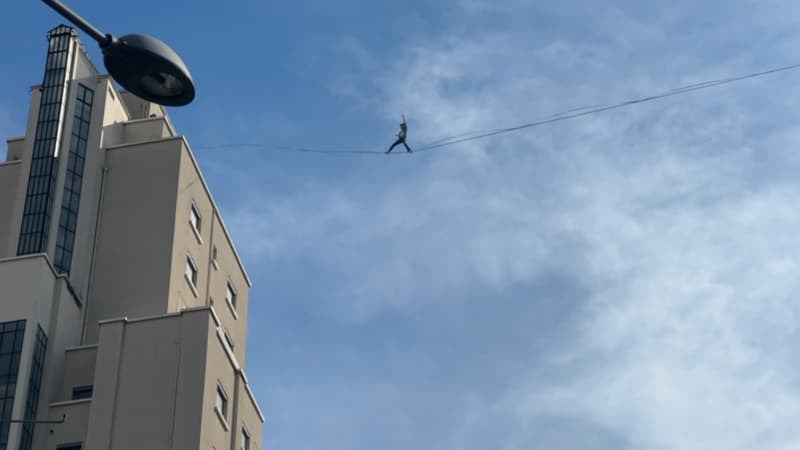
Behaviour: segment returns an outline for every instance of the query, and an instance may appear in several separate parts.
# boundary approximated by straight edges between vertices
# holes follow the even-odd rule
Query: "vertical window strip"
[[[69,152],[62,204],[54,262],[54,266],[59,273],[69,273],[71,268],[78,213],[79,209],[91,113],[94,91],[79,83]]]
[[[37,408],[39,400],[40,388],[45,358],[47,339],[46,335],[40,326],[37,326],[37,334],[28,386],[28,390],[25,408],[24,420],[20,442],[19,450],[31,450],[34,431]]]
[[[16,389],[20,358],[25,330],[25,320],[0,323],[0,449],[6,449],[8,441],[11,417]]]
[[[67,61],[70,50],[70,39],[74,31],[66,26],[60,26],[49,33],[49,46],[35,137],[31,168],[28,181],[28,186],[17,253],[21,255],[44,252],[46,250],[58,164],[57,165],[56,149],[63,95],[66,88]]]

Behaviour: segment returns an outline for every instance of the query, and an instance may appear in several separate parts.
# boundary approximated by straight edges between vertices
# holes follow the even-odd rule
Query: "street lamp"
[[[97,41],[102,51],[106,68],[111,76],[115,80],[126,90],[143,99],[166,106],[182,106],[190,103],[195,97],[195,86],[187,67],[175,51],[161,41],[153,37],[140,34],[130,34],[117,38],[99,30],[58,0],[42,0],[49,6]]]

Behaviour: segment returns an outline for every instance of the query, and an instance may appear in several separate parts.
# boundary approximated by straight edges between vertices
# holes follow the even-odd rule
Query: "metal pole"
[[[43,2],[52,8],[79,28],[88,34],[99,43],[101,47],[108,45],[113,41],[113,37],[109,34],[104,33],[69,8],[58,0],[43,0]]]
[[[13,420],[0,420],[0,423],[24,423],[47,424],[63,424],[66,420],[67,416],[65,413],[60,420],[43,420],[39,421],[35,420],[23,420],[19,419]]]

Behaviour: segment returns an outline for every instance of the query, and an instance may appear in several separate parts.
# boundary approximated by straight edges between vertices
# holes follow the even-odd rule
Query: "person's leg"
[[[413,151],[407,144],[405,140],[402,141],[402,142],[406,149],[409,153],[413,152]]]
[[[402,142],[404,142],[400,139],[399,139],[395,141],[385,153],[387,154],[391,152],[394,148]]]

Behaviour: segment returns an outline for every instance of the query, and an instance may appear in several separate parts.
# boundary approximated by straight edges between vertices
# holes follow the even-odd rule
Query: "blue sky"
[[[264,449],[430,449],[434,450],[535,449],[794,449],[800,447],[800,364],[794,344],[800,337],[798,297],[800,290],[800,230],[797,72],[790,72],[406,157],[297,154],[254,149],[203,149],[224,143],[256,143],[338,149],[382,149],[392,141],[401,112],[408,118],[410,145],[468,131],[517,125],[572,108],[643,96],[686,84],[797,63],[800,8],[792,2],[767,0],[559,2],[456,0],[394,2],[348,1],[191,3],[141,0],[136,3],[78,0],[68,3],[99,26],[117,34],[143,32],[161,37],[182,55],[197,81],[198,98],[191,106],[169,110],[177,128],[189,138],[253,279],[247,371],[266,415]],[[0,136],[23,133],[29,86],[41,80],[46,31],[62,21],[39,1],[9,0],[0,16],[0,39],[6,50],[0,81]]]

